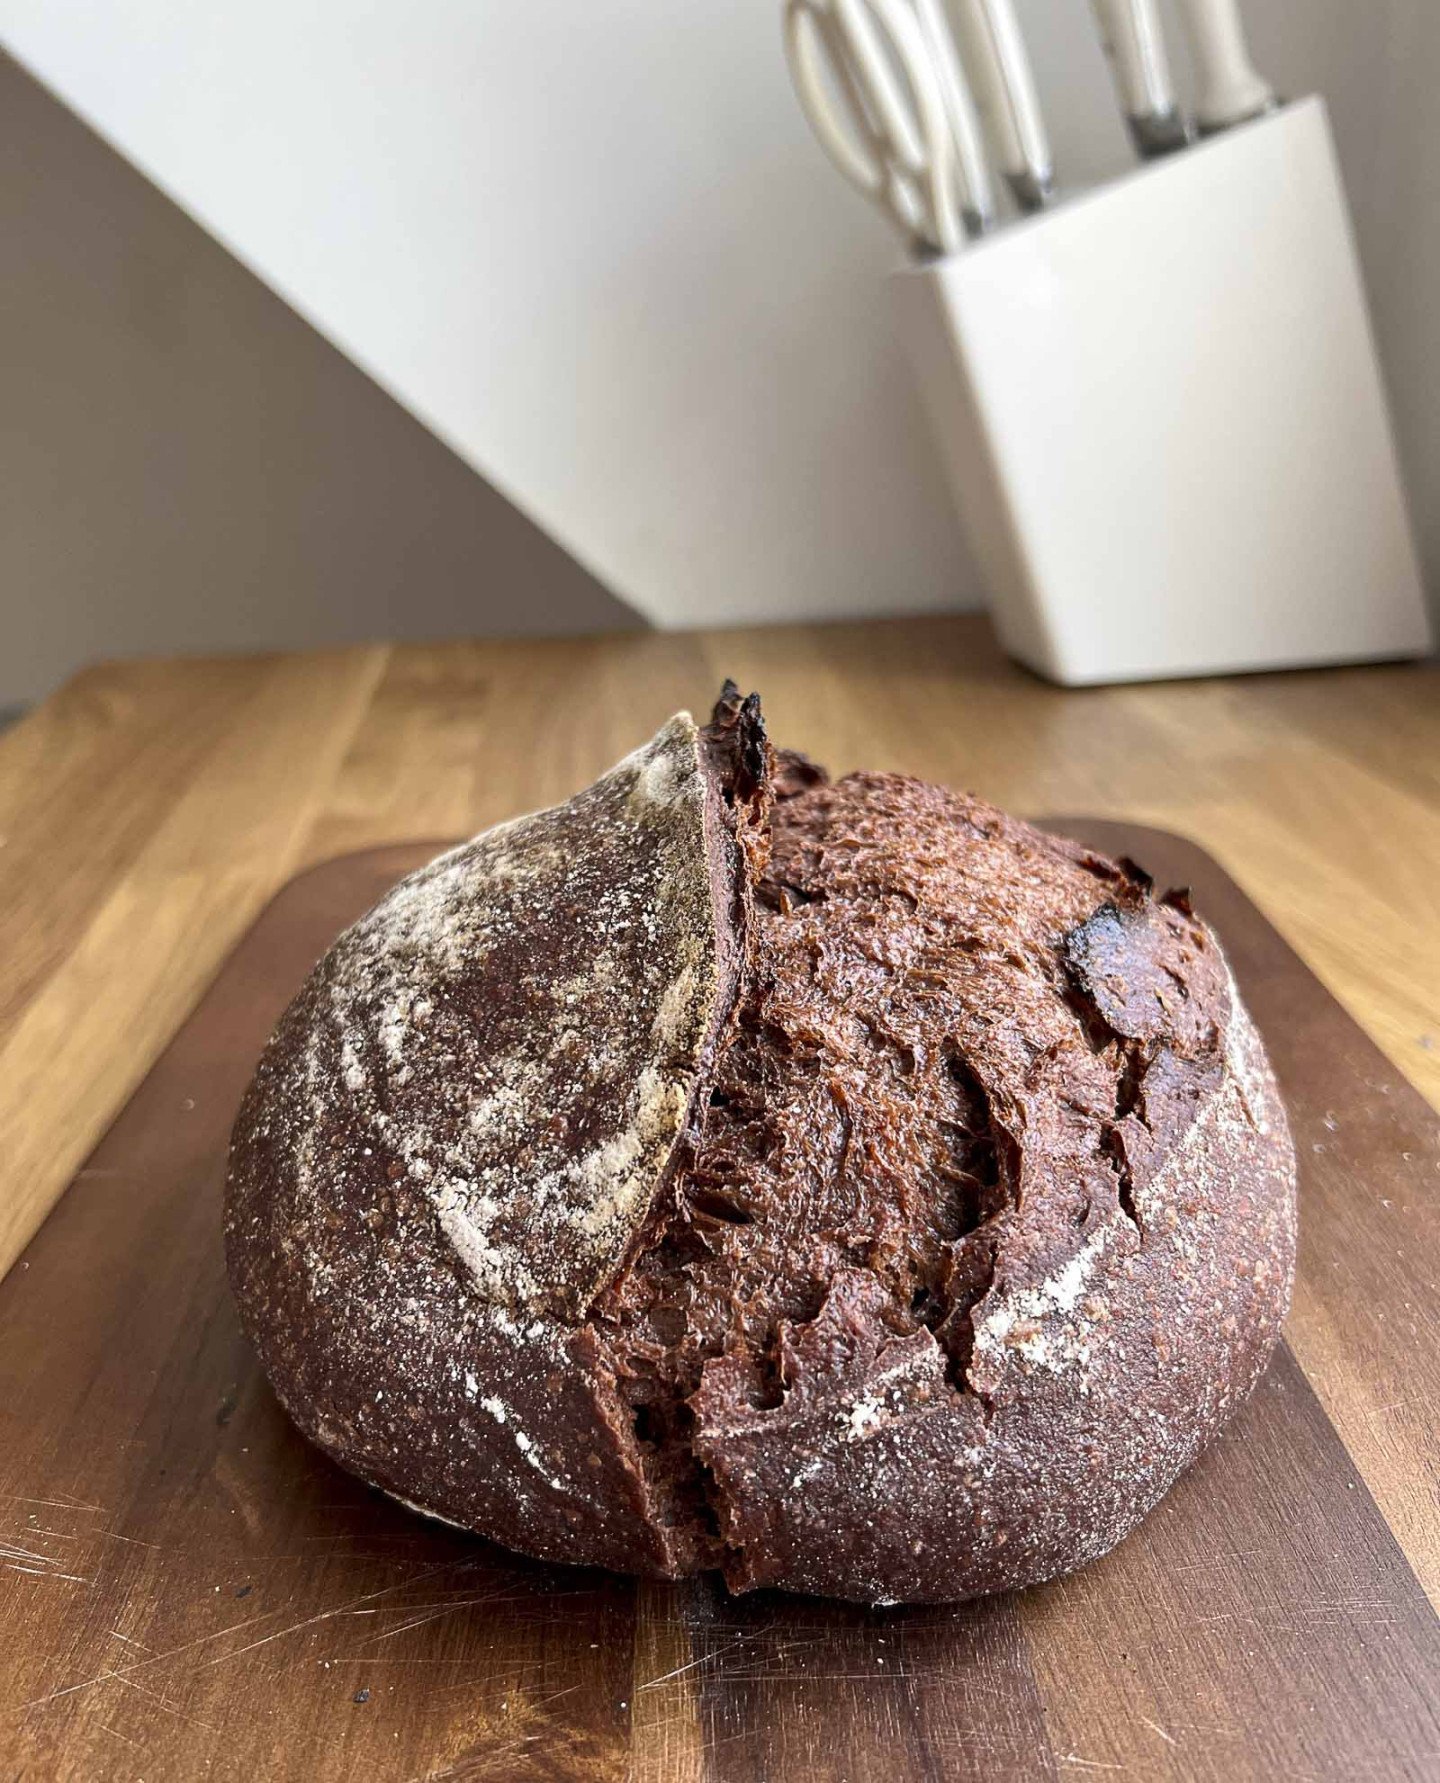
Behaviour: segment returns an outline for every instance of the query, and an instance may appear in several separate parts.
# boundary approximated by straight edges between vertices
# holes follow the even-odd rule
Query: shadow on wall
[[[3,386],[6,424],[0,444],[0,710],[41,694],[83,662],[106,656],[315,645],[373,638],[574,633],[638,626],[642,621],[9,59],[0,54],[0,239],[4,244]]]

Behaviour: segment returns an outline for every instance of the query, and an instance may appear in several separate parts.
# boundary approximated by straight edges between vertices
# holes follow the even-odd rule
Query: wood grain
[[[6,960],[7,994],[0,1026],[0,1147],[6,1186],[0,1201],[0,1274],[9,1267],[68,1179],[190,1008],[239,934],[293,867],[381,672],[383,651],[201,666],[196,677],[162,678],[154,664],[95,671],[73,683],[0,744],[0,956]],[[65,765],[51,781],[52,753]]]
[[[323,943],[435,845],[368,850],[303,873],[268,907],[123,1111],[0,1290],[0,1771],[27,1779],[184,1783],[194,1778],[421,1783],[421,1779],[693,1779],[695,1783],[868,1783],[897,1776],[1016,1783],[1114,1773],[1165,1783],[1428,1778],[1440,1773],[1440,1622],[1419,1577],[1434,1564],[1440,1375],[1425,1292],[1440,1258],[1435,1188],[1440,1122],[1212,861],[1184,841],[1090,819],[1061,826],[1190,883],[1221,929],[1245,994],[1268,1036],[1295,1120],[1302,1165],[1302,1276],[1285,1346],[1251,1404],[1135,1535],[1104,1561],[1050,1587],[970,1605],[875,1612],[765,1592],[734,1600],[708,1579],[675,1587],[532,1563],[416,1518],[342,1474],[287,1424],[242,1337],[224,1284],[218,1210],[227,1126],[265,1033]]]

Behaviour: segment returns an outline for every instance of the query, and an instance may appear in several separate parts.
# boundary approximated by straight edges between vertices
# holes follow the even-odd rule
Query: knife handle
[[[1153,0],[1090,0],[1132,140],[1142,157],[1151,158],[1186,146],[1191,134],[1188,123],[1176,104],[1164,39]]]
[[[930,52],[943,93],[953,137],[962,208],[967,229],[972,236],[981,234],[994,222],[995,202],[987,156],[976,106],[940,0],[915,0],[915,11]]]
[[[1152,115],[1172,109],[1175,101],[1165,51],[1152,0],[1091,0],[1093,9],[1126,116]]]
[[[1024,210],[1041,209],[1049,198],[1053,174],[1051,151],[1023,39],[1011,0],[948,0],[959,41],[961,61],[973,84],[976,102],[994,145],[997,160]]]
[[[1181,12],[1190,38],[1197,69],[1200,90],[1196,113],[1201,132],[1217,132],[1271,109],[1278,103],[1274,89],[1255,69],[1250,60],[1237,0],[1181,0]]]

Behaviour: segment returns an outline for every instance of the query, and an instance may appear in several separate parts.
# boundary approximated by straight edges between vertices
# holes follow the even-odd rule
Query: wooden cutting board
[[[294,880],[261,917],[0,1289],[0,1775],[190,1783],[196,1779],[778,1779],[1266,1779],[1440,1778],[1440,1626],[1430,1599],[1440,1583],[1436,1311],[1440,1264],[1440,1123],[1218,867],[1191,844],[1153,831],[1077,820],[1057,826],[1187,884],[1221,932],[1284,1083],[1302,1163],[1302,1263],[1288,1340],[1250,1405],[1137,1533],[1109,1558],[1052,1587],[953,1608],[872,1611],[767,1593],[734,1600],[710,1581],[674,1587],[533,1563],[418,1519],[341,1473],[290,1429],[242,1339],[224,1281],[218,1222],[227,1129],[258,1050],[281,1008],[330,937],[435,847],[390,848],[341,858]]]

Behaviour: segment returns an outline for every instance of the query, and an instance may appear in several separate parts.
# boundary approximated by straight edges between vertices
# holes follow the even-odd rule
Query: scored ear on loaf
[[[677,714],[647,743],[567,803],[490,829],[400,883],[328,950],[271,1036],[236,1120],[226,1198],[227,1263],[243,1322],[277,1394],[303,1432],[342,1464],[409,1505],[535,1556],[674,1577],[716,1567],[737,1591],[767,1585],[870,1602],[953,1600],[1056,1576],[1106,1552],[1140,1519],[1255,1385],[1289,1304],[1295,1249],[1294,1155],[1275,1081],[1218,943],[1180,891],[1159,895],[1142,871],[1031,828],[978,800],[899,775],[856,773],[839,780],[767,740],[758,700],[727,684],[708,725]]]

